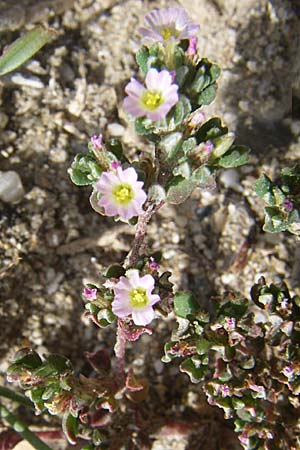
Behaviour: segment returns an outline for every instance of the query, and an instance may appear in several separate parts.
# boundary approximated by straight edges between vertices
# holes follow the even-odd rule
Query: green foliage
[[[74,161],[71,166],[68,172],[73,183],[79,186],[91,185],[100,178],[102,171],[99,165],[93,156],[86,154],[79,154],[75,156]]]
[[[198,302],[197,301],[193,294],[189,292],[177,292],[174,297],[174,308],[175,312],[178,317],[187,318],[188,316],[197,312],[199,308]]]
[[[7,47],[4,52],[0,57],[0,76],[4,75],[16,69],[33,56],[37,52],[46,44],[53,39],[56,35],[56,31],[52,29],[46,29],[42,27],[36,27],[26,33]]]
[[[58,415],[62,417],[62,427],[69,444],[76,445],[78,436],[89,440],[93,446],[99,444],[99,434],[94,425],[99,419],[99,415],[105,415],[108,408],[111,414],[116,410],[116,403],[115,396],[118,389],[117,385],[110,376],[111,365],[107,363],[109,356],[102,350],[88,355],[89,359],[101,366],[101,375],[98,371],[98,378],[87,378],[82,375],[78,378],[73,371],[70,361],[63,356],[51,354],[42,359],[31,349],[23,349],[22,354],[18,353],[8,370],[8,381],[18,381],[34,405],[38,414],[47,409],[53,415]],[[103,359],[105,364],[100,364]]]
[[[225,153],[225,155],[221,156],[217,161],[218,166],[224,168],[229,168],[238,167],[242,165],[244,165],[248,162],[249,148],[241,145],[233,145],[235,146],[231,146],[230,150]]]
[[[254,187],[256,193],[266,204],[265,211],[265,222],[263,227],[264,231],[274,233],[284,231],[288,231],[299,236],[300,232],[300,205],[299,201],[300,195],[300,165],[296,165],[290,168],[284,168],[281,172],[281,180],[277,183],[273,182],[268,176],[264,174],[255,182]]]
[[[200,106],[203,105],[208,105],[214,100],[216,93],[216,81],[220,74],[220,70],[218,66],[212,63],[207,59],[203,58],[196,67],[195,74],[193,79],[190,85],[186,89],[190,96],[193,102]]]
[[[202,311],[192,302],[191,308],[187,293],[179,295],[174,306],[179,324],[178,332],[172,334],[172,341],[165,345],[165,354],[163,361],[168,362],[177,357],[184,358],[179,370],[188,374],[192,382],[201,382],[209,403],[223,409],[226,418],[233,418],[242,445],[246,450],[257,449],[267,450],[284,449],[296,449],[300,411],[298,396],[300,392],[300,372],[299,368],[300,348],[300,299],[296,296],[292,297],[285,283],[267,285],[262,277],[251,289],[251,301],[231,293],[210,303],[210,312]]]

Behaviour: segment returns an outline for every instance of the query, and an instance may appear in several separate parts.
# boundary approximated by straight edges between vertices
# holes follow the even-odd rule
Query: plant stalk
[[[0,403],[0,417],[4,419],[16,432],[20,434],[22,438],[26,440],[37,450],[53,450],[41,440],[32,432],[28,428],[25,424],[24,424],[7,409],[4,405]]]

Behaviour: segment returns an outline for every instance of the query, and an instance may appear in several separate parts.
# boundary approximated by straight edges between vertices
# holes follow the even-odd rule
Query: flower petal
[[[146,308],[142,310],[134,310],[132,313],[132,318],[135,324],[140,326],[144,326],[148,324],[154,319],[155,315],[153,310],[150,306],[150,308]]]

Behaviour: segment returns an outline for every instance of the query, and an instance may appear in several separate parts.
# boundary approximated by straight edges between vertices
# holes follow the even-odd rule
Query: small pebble
[[[24,86],[36,89],[44,89],[44,83],[37,77],[25,77],[19,73],[16,73],[11,76],[11,81],[17,85]]]
[[[22,182],[17,172],[13,171],[8,171],[6,172],[0,172],[0,199],[5,202],[10,203],[16,203],[20,201],[24,196],[25,192],[23,187]]]
[[[237,192],[243,192],[243,188],[240,183],[239,180],[239,174],[237,170],[235,169],[227,169],[222,172],[220,176],[220,180],[223,185],[227,188],[231,188]]]
[[[121,124],[116,123],[112,123],[107,126],[107,130],[110,135],[116,137],[120,137],[124,135],[125,129]]]

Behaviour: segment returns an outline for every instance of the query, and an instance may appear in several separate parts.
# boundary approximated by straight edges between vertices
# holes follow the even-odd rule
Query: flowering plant
[[[191,20],[183,8],[172,7],[151,12],[145,16],[146,27],[140,29],[144,43],[135,56],[141,72],[126,85],[123,107],[134,124],[136,133],[148,140],[150,149],[146,158],[130,159],[120,140],[106,138],[102,134],[91,137],[87,152],[76,155],[68,174],[76,186],[91,186],[90,204],[97,213],[135,226],[135,236],[129,253],[124,260],[109,267],[94,284],[89,283],[84,287],[85,315],[101,328],[116,324],[115,360],[104,348],[85,355],[95,372],[92,376],[76,375],[70,362],[64,357],[50,355],[42,358],[29,348],[18,353],[8,371],[10,381],[19,381],[39,413],[44,410],[63,416],[63,429],[69,442],[75,445],[81,437],[89,442],[83,449],[118,448],[149,448],[149,421],[142,420],[135,405],[148,398],[149,381],[138,376],[125,364],[126,342],[136,342],[143,334],[151,335],[154,318],[161,320],[173,312],[179,323],[179,328],[165,346],[164,363],[177,357],[184,358],[179,370],[189,374],[192,382],[201,382],[211,404],[217,405],[224,409],[227,418],[233,417],[244,449],[273,449],[275,437],[283,450],[300,444],[295,437],[298,425],[291,421],[291,436],[276,423],[284,408],[299,408],[296,397],[299,385],[297,360],[299,356],[298,333],[299,299],[290,295],[286,286],[267,286],[263,280],[253,288],[251,302],[229,293],[214,302],[211,310],[204,310],[192,293],[175,291],[170,280],[171,272],[160,270],[161,252],[153,252],[146,240],[147,226],[153,215],[166,203],[177,205],[184,202],[196,188],[214,188],[219,170],[241,166],[247,162],[249,148],[234,143],[235,137],[218,117],[206,118],[204,107],[214,100],[220,71],[219,66],[198,55],[198,25]],[[296,201],[293,188],[284,197],[285,187],[276,188],[266,176],[255,185],[259,195],[288,216],[288,224]],[[269,358],[274,367],[268,380],[263,358]],[[253,312],[253,306],[265,317],[259,321]],[[294,169],[285,176],[295,179],[298,170]]]

